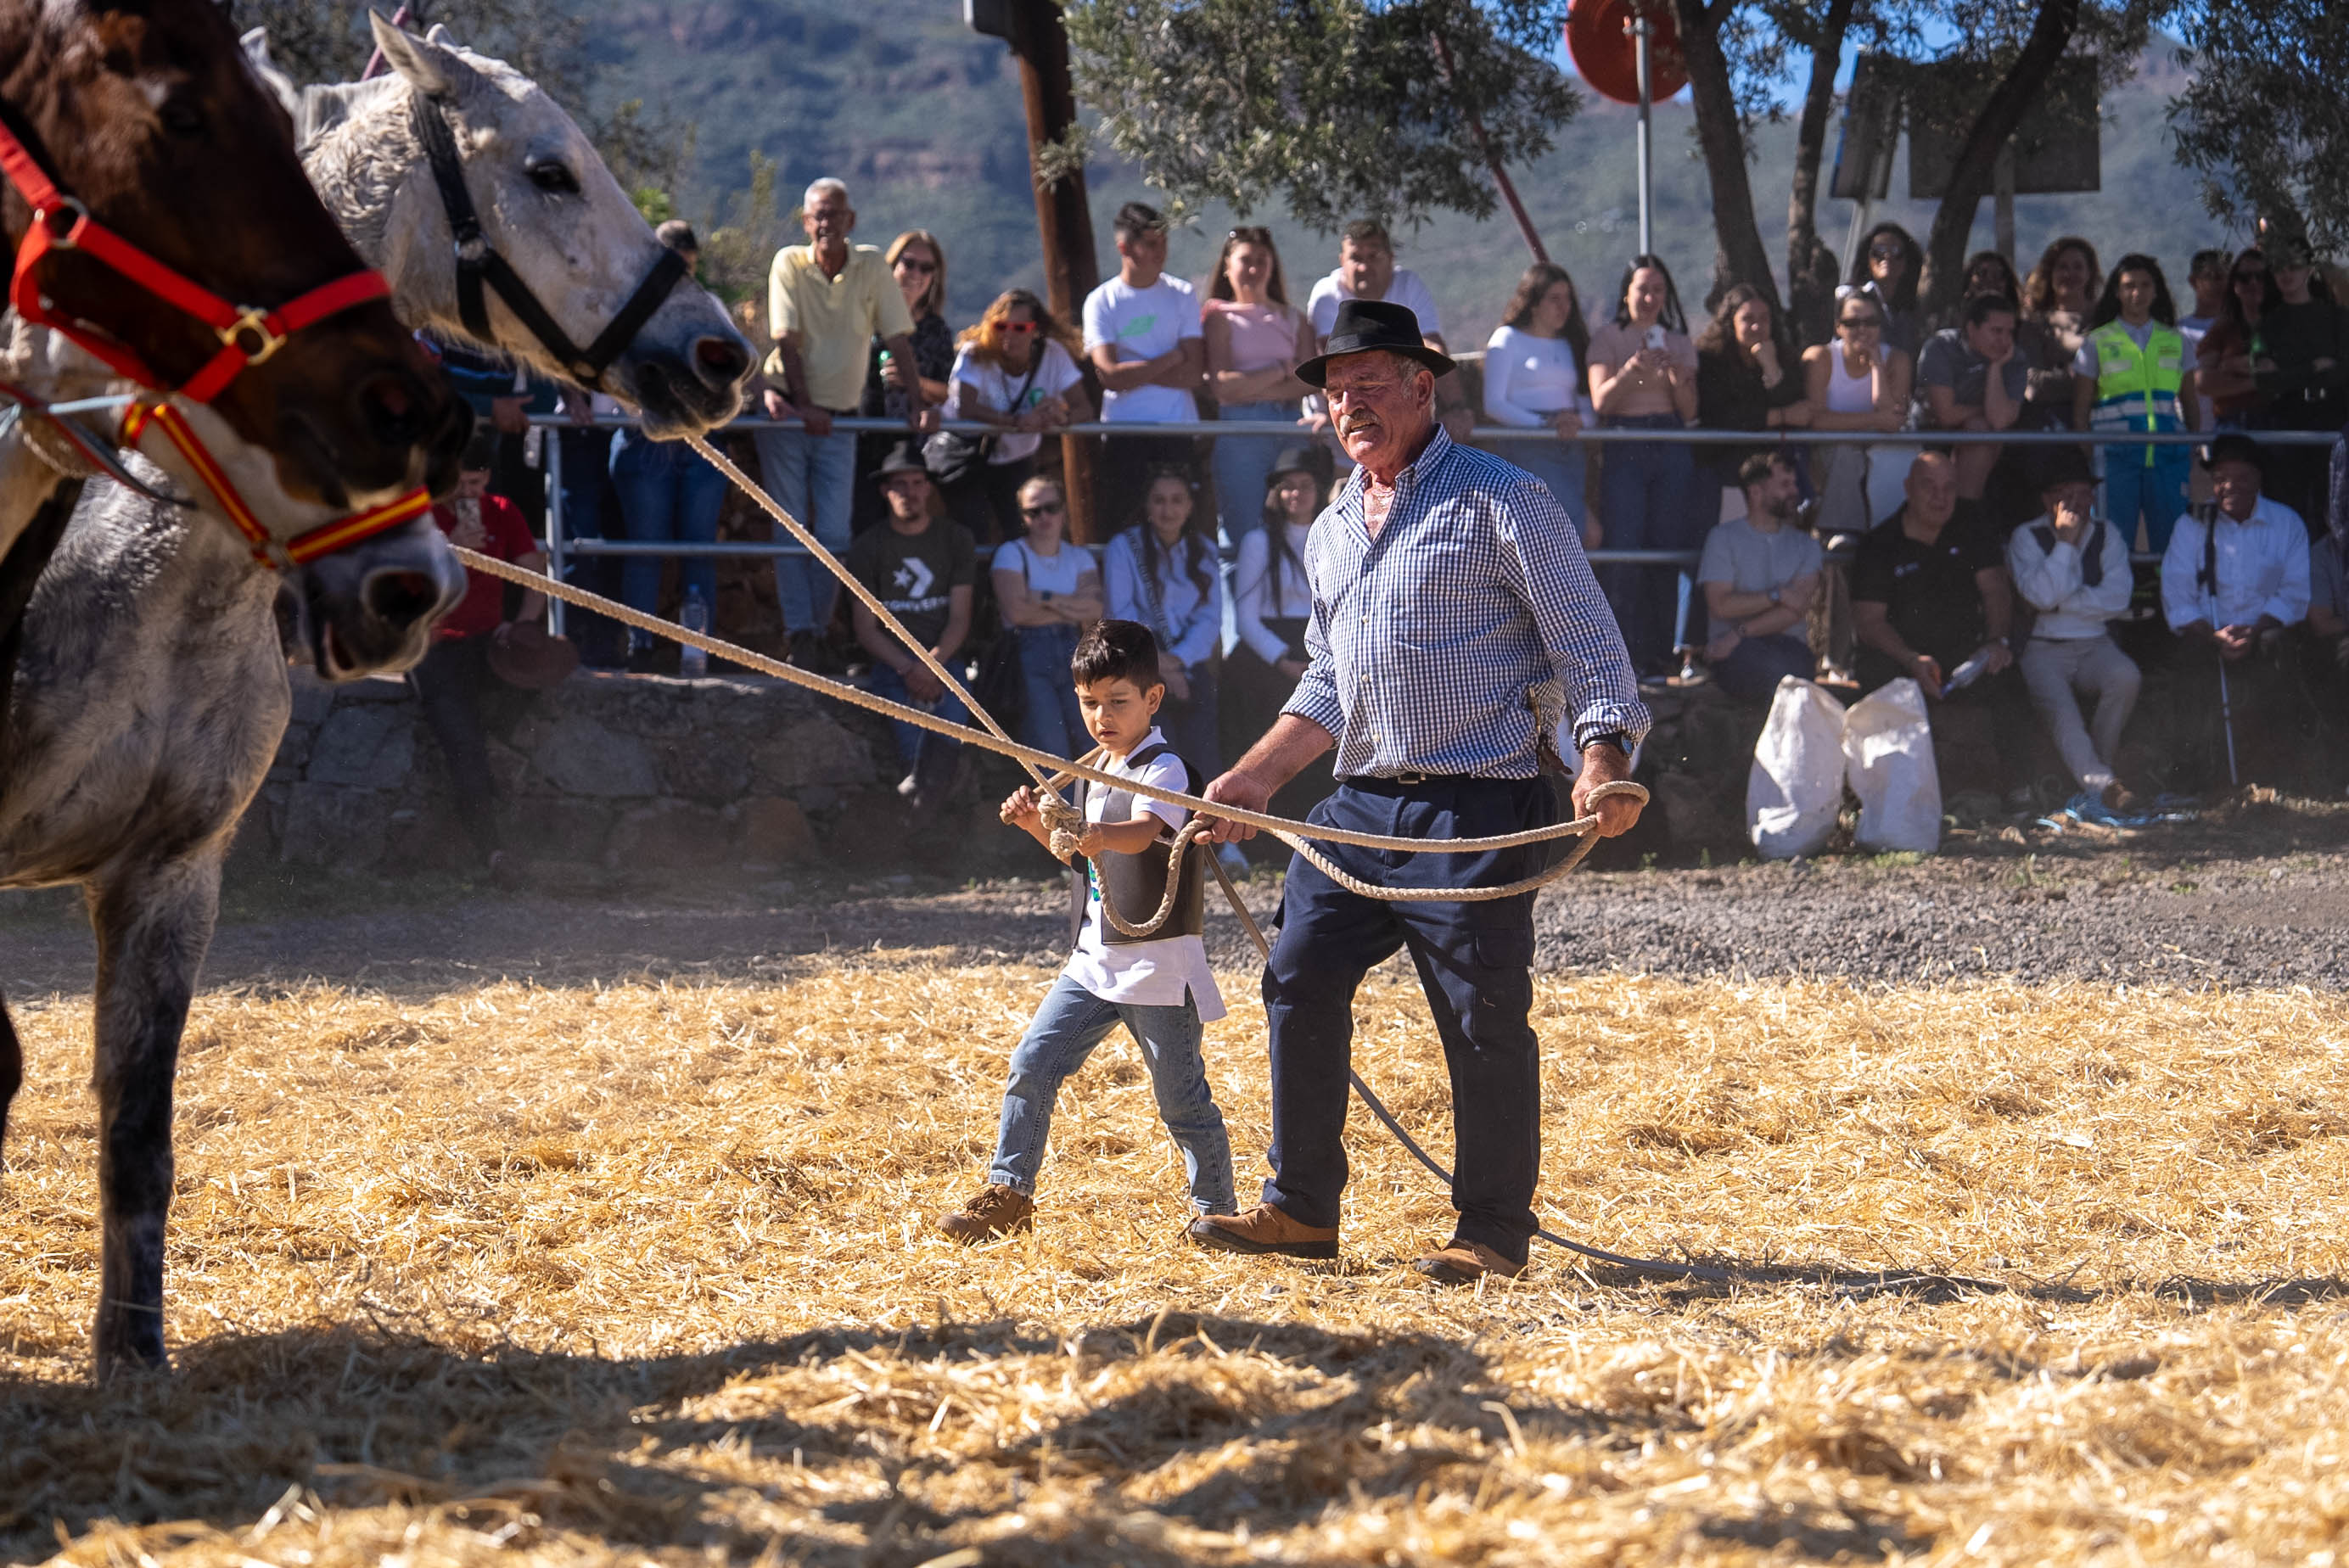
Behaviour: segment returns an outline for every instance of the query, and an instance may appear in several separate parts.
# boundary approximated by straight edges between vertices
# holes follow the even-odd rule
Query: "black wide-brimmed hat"
[[[2264,450],[2251,437],[2237,432],[2227,432],[2218,436],[2202,449],[2199,461],[2206,469],[2212,469],[2224,461],[2243,461],[2255,467],[2264,478],[2267,465]]]
[[[928,469],[916,443],[909,438],[896,443],[891,447],[874,471],[875,482],[885,482],[889,476],[902,472],[918,472],[927,476]]]
[[[2043,494],[2051,490],[2075,483],[2094,484],[2095,480],[2093,466],[2086,453],[2079,447],[2067,444],[2046,447],[2034,466],[2034,475],[2038,490]]]
[[[1323,484],[1330,482],[1333,464],[1328,449],[1316,445],[1294,444],[1282,448],[1267,474],[1267,487],[1283,476],[1293,473],[1302,473]]]
[[[1403,355],[1443,377],[1455,367],[1451,357],[1426,346],[1414,313],[1409,307],[1382,301],[1348,300],[1341,302],[1322,354],[1298,366],[1295,375],[1309,386],[1323,387],[1329,362],[1343,356],[1370,351],[1385,351]]]

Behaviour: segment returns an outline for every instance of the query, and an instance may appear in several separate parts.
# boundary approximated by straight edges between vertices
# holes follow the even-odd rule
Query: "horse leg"
[[[4,1001],[0,1001],[0,1154],[5,1154],[6,1128],[10,1106],[23,1081],[22,1052],[20,1043]]]
[[[174,1173],[171,1126],[176,1061],[195,978],[211,937],[217,910],[220,857],[216,849],[184,858],[138,861],[112,871],[87,894],[99,952],[95,1005],[96,1088],[99,1105],[99,1179],[103,1236],[101,1291],[94,1336],[97,1372],[101,1381],[121,1366],[161,1367],[166,1361],[162,1328],[163,1242]]]

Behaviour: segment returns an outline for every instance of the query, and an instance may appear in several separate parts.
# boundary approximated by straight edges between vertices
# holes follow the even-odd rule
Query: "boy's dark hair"
[[[1141,201],[1127,201],[1117,211],[1112,222],[1112,232],[1116,238],[1130,241],[1145,232],[1164,230],[1167,225],[1159,211]]]
[[[1133,621],[1104,619],[1093,624],[1082,633],[1071,658],[1071,671],[1075,684],[1082,687],[1102,680],[1129,679],[1142,691],[1164,684],[1160,672],[1158,644],[1150,628]]]
[[[1792,455],[1782,448],[1752,454],[1744,459],[1738,470],[1738,479],[1741,489],[1747,488],[1767,481],[1775,472],[1782,469],[1790,473],[1795,471]]]
[[[1992,315],[2002,314],[2020,318],[2020,312],[2014,302],[2001,294],[1992,293],[1980,293],[1964,302],[1963,323],[1970,327],[1981,327]]]

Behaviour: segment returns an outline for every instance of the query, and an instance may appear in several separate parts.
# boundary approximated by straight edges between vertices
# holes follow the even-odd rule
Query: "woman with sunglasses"
[[[867,379],[858,409],[859,415],[903,422],[907,414],[909,386],[917,381],[926,407],[938,407],[948,397],[947,377],[955,356],[955,337],[943,315],[946,294],[946,264],[942,244],[929,232],[916,229],[900,233],[883,253],[913,320],[914,365],[900,365],[876,335],[870,343]],[[903,434],[866,433],[858,438],[858,473],[872,474],[891,448],[903,440]],[[852,526],[858,533],[881,520],[885,512],[878,484],[858,484]],[[754,344],[768,341],[764,336],[753,336]]]
[[[979,542],[1019,538],[1019,490],[1032,474],[1043,433],[1092,417],[1077,360],[1081,346],[1030,290],[1012,289],[997,297],[976,325],[961,335],[943,417],[993,426],[999,433],[979,439],[945,434],[930,438],[924,453],[951,515]]]
[[[1024,694],[1019,736],[1027,744],[1067,758],[1084,751],[1087,733],[1069,671],[1081,630],[1102,615],[1102,582],[1089,551],[1066,541],[1067,510],[1064,493],[1056,480],[1041,476],[1027,479],[1016,490],[1016,503],[1026,535],[1001,545],[992,557],[990,579],[1004,625],[1004,634],[1017,640]]]
[[[2198,384],[2212,406],[2217,431],[2244,430],[2261,402],[2254,371],[2253,343],[2261,336],[2261,321],[2279,299],[2264,253],[2256,246],[2239,253],[2229,273],[2229,293],[2220,319],[2204,336],[2198,351]]]
[[[1905,426],[1914,376],[1913,357],[1884,344],[1884,313],[1876,294],[1854,291],[1837,301],[1835,339],[1805,351],[1802,363],[1815,430],[1892,434]],[[1819,603],[1825,624],[1823,654],[1838,671],[1851,668],[1857,645],[1850,608],[1849,575],[1859,539],[1900,502],[1883,494],[1904,482],[1914,448],[1853,444],[1816,449],[1814,461],[1823,459],[1820,504],[1814,529],[1826,551]]]
[[[1219,421],[1294,428],[1299,423],[1301,400],[1314,391],[1294,376],[1295,366],[1319,352],[1309,317],[1289,303],[1280,258],[1268,229],[1247,225],[1229,231],[1202,305],[1202,326],[1209,384],[1217,399]],[[1230,552],[1257,525],[1268,472],[1291,430],[1260,437],[1218,436],[1214,442],[1212,466],[1223,548]]]
[[[1883,341],[1886,348],[1896,349],[1914,358],[1920,347],[1924,333],[1918,296],[1924,258],[1922,247],[1903,226],[1888,221],[1872,228],[1853,257],[1846,285],[1837,291],[1840,297],[1857,293],[1873,295],[1884,315]]]

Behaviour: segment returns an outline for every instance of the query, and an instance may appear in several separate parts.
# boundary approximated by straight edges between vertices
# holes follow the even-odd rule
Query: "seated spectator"
[[[2173,325],[2175,309],[2158,265],[2151,257],[2130,253],[2117,263],[2090,319],[2090,331],[2074,363],[2074,428],[2106,432],[2176,432],[2194,428],[2199,411],[2194,373],[2183,334]],[[2134,549],[2141,521],[2151,551],[2164,550],[2175,520],[2187,504],[2190,460],[2188,448],[2179,445],[2103,448],[2106,515],[2127,545]]]
[[[2283,649],[2285,630],[2306,618],[2311,600],[2308,533],[2296,512],[2261,493],[2267,456],[2250,436],[2220,435],[2204,450],[2217,506],[2209,522],[2189,514],[2179,518],[2161,562],[2160,583],[2164,619],[2180,640],[2181,677],[2177,684],[2177,728],[2189,787],[2207,789],[2230,770],[2232,782],[2280,777],[2292,695]]]
[[[1863,539],[1854,570],[1852,588],[1861,686],[1869,692],[1904,676],[1919,682],[1938,732],[1943,708],[1954,706],[1986,708],[2009,807],[2029,806],[2031,712],[2006,641],[2011,624],[2012,592],[1995,534],[1974,505],[1958,495],[1955,463],[1948,454],[1927,451],[1912,462],[1903,507]],[[1964,686],[1950,690],[1950,679],[1976,660],[1981,673]]]
[[[1681,430],[1697,415],[1696,356],[1671,277],[1660,257],[1641,255],[1626,264],[1612,320],[1592,335],[1587,375],[1601,428]],[[1694,454],[1686,443],[1645,441],[1607,448],[1601,475],[1600,522],[1605,547],[1622,551],[1693,549],[1717,515],[1717,507],[1697,505]],[[1672,568],[1612,564],[1600,569],[1598,579],[1611,603],[1635,669],[1643,676],[1665,674],[1682,627],[1675,613]]]
[[[977,547],[961,526],[932,516],[933,485],[911,440],[888,454],[876,475],[890,510],[887,523],[854,537],[843,563],[942,664],[948,664],[964,649],[971,626]],[[872,691],[963,724],[970,720],[967,707],[858,600],[850,608],[855,640],[874,661],[870,683]],[[900,720],[891,722],[904,775],[896,788],[921,810],[951,798],[961,780],[961,744]]]
[[[2198,380],[2201,392],[2211,400],[2215,417],[2212,428],[2222,431],[2245,429],[2261,405],[2251,347],[2268,311],[2281,302],[2263,252],[2254,246],[2238,254],[2229,275],[2229,294],[2219,321],[2206,333],[2197,352]]]
[[[1310,662],[1304,637],[1313,609],[1312,592],[1303,564],[1308,538],[1327,500],[1330,465],[1325,448],[1299,444],[1283,449],[1273,467],[1262,505],[1262,524],[1241,540],[1233,576],[1237,641],[1225,661],[1222,697],[1225,755],[1238,756],[1276,721]],[[1327,752],[1274,795],[1269,810],[1299,820],[1334,787]],[[1268,857],[1288,855],[1287,847],[1263,834],[1252,841]]]
[[[1217,714],[1217,655],[1224,622],[1224,586],[1216,547],[1196,506],[1196,490],[1186,469],[1167,468],[1150,474],[1144,492],[1143,521],[1120,532],[1104,550],[1103,573],[1109,617],[1141,623],[1156,635],[1166,693],[1157,720],[1170,744],[1200,776],[1211,778],[1221,771]]]
[[[991,581],[1006,634],[1017,641],[1025,697],[1020,733],[1027,745],[1071,759],[1092,748],[1068,671],[1082,628],[1102,617],[1104,603],[1100,573],[1089,551],[1066,541],[1067,506],[1060,483],[1047,477],[1031,477],[1018,491],[1016,505],[1026,527],[1026,538],[1003,544],[991,558]]]
[[[1806,395],[1812,428],[1820,431],[1898,432],[1906,422],[1914,366],[1908,356],[1884,343],[1882,307],[1872,294],[1857,294],[1837,301],[1835,339],[1804,352]],[[1865,533],[1878,520],[1870,497],[1869,471],[1875,465],[1891,466],[1893,448],[1852,445],[1825,448],[1816,531],[1825,536]]]
[[[451,384],[492,431],[495,446],[489,491],[514,503],[533,532],[543,529],[546,501],[543,429],[533,429],[529,418],[555,413],[562,403],[557,385],[496,354],[465,345],[435,343],[429,347]]]
[[[1316,337],[1308,314],[1291,304],[1279,256],[1268,229],[1240,226],[1227,234],[1202,311],[1207,378],[1217,398],[1219,421],[1294,428],[1299,423],[1299,402],[1313,390],[1294,376],[1295,366],[1318,353]],[[1219,435],[1215,438],[1212,460],[1221,542],[1228,550],[1257,524],[1268,472],[1285,439],[1281,432],[1262,436]]]
[[[1765,700],[1785,676],[1809,680],[1817,665],[1802,628],[1821,581],[1822,552],[1817,541],[1796,524],[1799,488],[1792,455],[1782,449],[1749,455],[1738,473],[1745,503],[1744,516],[1718,523],[1706,539],[1697,575],[1710,618],[1705,656],[1714,679],[1730,697],[1745,702]]]
[[[953,364],[945,417],[991,425],[1002,432],[982,441],[950,434],[933,436],[924,448],[951,516],[977,540],[1012,540],[1019,537],[1022,521],[1018,497],[1035,469],[1042,432],[1091,418],[1092,410],[1077,362],[1078,342],[1032,292],[1015,288],[997,297],[978,324],[964,333]],[[1071,692],[1063,656],[1052,671],[1056,690]]]
[[[1434,298],[1416,273],[1397,265],[1394,245],[1385,227],[1371,219],[1350,222],[1341,232],[1339,265],[1314,286],[1307,304],[1319,351],[1333,330],[1340,304],[1347,300],[1369,299],[1403,305],[1414,314],[1425,346],[1448,354]],[[1458,373],[1447,371],[1436,383],[1437,413],[1454,440],[1465,440],[1473,430],[1473,419]],[[1318,419],[1326,428],[1327,404],[1317,392],[1307,403],[1319,409]]]
[[[1195,421],[1199,415],[1195,395],[1205,371],[1202,313],[1195,292],[1186,281],[1164,275],[1167,242],[1165,220],[1146,203],[1129,201],[1118,210],[1112,228],[1120,271],[1088,295],[1082,312],[1083,344],[1102,388],[1102,421],[1136,426]],[[1095,500],[1102,516],[1115,520],[1139,511],[1147,474],[1163,467],[1195,473],[1195,440],[1190,436],[1128,436],[1103,438],[1103,456],[1096,469]]]
[[[510,728],[529,699],[526,691],[502,679],[492,663],[494,651],[512,645],[526,658],[543,663],[549,641],[541,624],[546,599],[537,592],[524,592],[513,619],[505,615],[506,584],[497,577],[469,573],[466,595],[436,626],[430,649],[407,677],[444,757],[450,777],[451,802],[482,872],[504,882],[513,871],[495,815],[498,792],[486,751],[483,707],[500,732]],[[543,572],[547,562],[516,505],[489,490],[495,456],[495,437],[485,431],[477,434],[462,457],[456,494],[431,509],[435,522],[453,543],[528,569]]]
[[[1806,380],[1777,329],[1777,314],[1766,296],[1752,285],[1739,284],[1723,292],[1709,322],[1697,337],[1698,426],[1707,429],[1764,430],[1806,428],[1811,424],[1814,409],[1807,397]],[[1702,462],[1716,492],[1740,484],[1744,462],[1756,449],[1716,446],[1699,449]],[[1717,516],[1722,496],[1711,495]],[[1707,496],[1701,490],[1696,501],[1701,511]]]
[[[2261,404],[2250,421],[2256,429],[2338,432],[2349,419],[2349,312],[2333,300],[2329,285],[2315,269],[2316,259],[2307,241],[2294,235],[2271,240],[2267,254],[2278,296],[2261,324],[2258,346],[2264,350],[2253,366]],[[2269,450],[2264,490],[2320,531],[2325,520],[2328,450],[2323,446],[2276,446]]]
[[[1962,282],[1953,307],[1934,326],[1934,330],[1962,325],[1964,304],[1979,294],[1993,294],[2007,300],[2013,307],[2019,322],[2023,315],[2021,280],[2006,256],[1993,249],[1975,253],[1966,263]]]
[[[2131,806],[2114,771],[2119,743],[2139,692],[2140,671],[2110,636],[2106,624],[2127,612],[2133,590],[2128,542],[2121,528],[2094,515],[2095,479],[2087,459],[2075,449],[2058,448],[2040,466],[2044,516],[2017,529],[2008,542],[2008,562],[2017,594],[2037,613],[2019,662],[2032,699],[2083,796],[2111,810]],[[2084,723],[2078,698],[2085,695],[2095,701],[2094,723]]]
[[[877,334],[869,340],[869,358],[859,413],[865,418],[907,421],[913,413],[910,392],[917,388],[928,407],[943,407],[950,395],[949,375],[956,354],[956,340],[944,314],[947,293],[947,263],[942,244],[927,231],[916,229],[900,233],[883,253],[912,319],[913,366],[907,366]],[[857,438],[858,479],[853,511],[853,529],[860,532],[880,521],[885,510],[878,489],[865,481],[897,438],[885,432],[866,432]]]
[[[716,541],[727,482],[722,474],[681,440],[654,440],[631,423],[615,430],[609,448],[609,471],[625,537],[632,541],[707,543]],[[621,597],[627,605],[647,614],[657,614],[665,562],[660,556],[626,557],[621,567]],[[714,556],[676,556],[681,620],[697,596],[706,616],[715,615],[718,572]],[[630,671],[651,672],[667,654],[666,641],[638,628],[628,631],[626,663]],[[664,242],[678,250],[691,268],[698,265],[698,245],[689,226],[674,220],[660,226]]]
[[[1543,481],[1583,532],[1587,549],[1597,543],[1585,493],[1586,459],[1576,436],[1594,418],[1583,369],[1588,357],[1589,335],[1570,274],[1552,263],[1537,263],[1526,270],[1488,344],[1484,362],[1483,391],[1485,418],[1492,423],[1520,428],[1548,428],[1558,440],[1511,442],[1501,449],[1506,457]]]
[[[1922,247],[1900,224],[1886,222],[1872,227],[1852,259],[1847,282],[1838,292],[1839,298],[1863,294],[1875,299],[1885,318],[1885,346],[1915,357],[1920,351],[1925,334],[1918,295],[1925,258]]]
[[[2016,315],[2007,302],[1996,295],[1979,295],[1967,303],[1961,325],[1938,333],[1927,343],[1918,363],[1915,425],[1920,430],[2003,431],[2013,428],[2021,417],[2028,382],[2028,364],[2015,347]],[[1992,444],[1969,444],[1955,448],[1954,469],[1961,500],[1981,500],[2002,449]]]
[[[2031,371],[2021,428],[2053,429],[2068,428],[2074,405],[2075,362],[2089,328],[2089,318],[2106,281],[2093,244],[2076,236],[2059,237],[2047,247],[2023,284],[2023,313],[2017,328],[2017,345]]]
[[[833,418],[855,414],[862,400],[871,339],[878,335],[895,358],[916,365],[905,296],[878,249],[850,244],[856,219],[844,183],[828,177],[812,182],[804,192],[801,222],[810,243],[779,250],[769,273],[769,320],[775,347],[766,362],[765,412],[784,427],[758,429],[754,438],[763,480],[776,501],[837,554],[851,540],[857,444],[854,433],[833,430]],[[819,645],[832,617],[836,590],[828,569],[810,556],[777,556],[775,562],[779,605],[793,664],[829,665]],[[908,423],[918,428],[929,423],[928,405],[915,381],[905,387]]]

